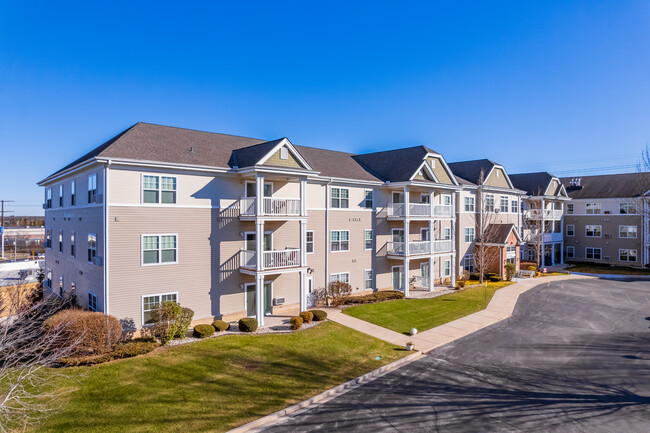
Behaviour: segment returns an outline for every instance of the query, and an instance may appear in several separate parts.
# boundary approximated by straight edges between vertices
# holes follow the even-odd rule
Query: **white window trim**
[[[350,250],[351,239],[350,234],[350,230],[346,229],[347,230],[330,230],[328,242],[329,242],[329,247],[330,253],[334,253],[349,252]],[[348,238],[347,240],[348,244],[348,248],[345,250],[340,249],[336,251],[332,249],[332,233],[335,232],[339,232],[339,246],[341,242],[340,237],[340,232],[347,232],[348,234]]]
[[[374,273],[373,269],[365,269],[363,272],[364,290],[373,290]],[[367,274],[365,273],[370,272],[370,288],[368,288],[367,289],[366,284],[368,281],[367,277],[366,279]]]
[[[427,233],[430,242],[431,238],[428,227],[421,227],[420,230],[420,240],[426,240],[424,234]]]
[[[444,227],[443,230],[443,240],[451,240],[451,227]],[[446,235],[448,234],[449,236]]]
[[[87,180],[86,184],[87,188],[87,196],[85,197],[88,202],[88,204],[97,203],[97,198],[99,194],[99,187],[98,182],[99,184],[98,174],[96,173],[92,173],[87,175]],[[94,177],[95,179],[94,184],[95,182],[95,188],[96,189],[92,190],[89,188],[90,178],[91,178]],[[90,197],[88,195],[91,191],[95,191],[94,198],[94,200],[89,200]]]
[[[86,250],[85,248],[86,261],[89,263],[93,263],[92,260],[88,260],[87,255],[88,257],[88,248],[89,250],[88,241],[88,237],[90,236],[94,236],[95,238],[95,258],[97,257],[98,247],[97,245],[98,241],[97,234],[95,233],[87,233],[86,240]]]
[[[602,260],[603,255],[602,250],[602,248],[596,247],[585,247],[585,259],[588,260]],[[593,258],[589,259],[587,256],[587,249],[591,249],[595,251],[596,250],[600,250],[600,259]]]
[[[252,251],[256,251],[256,249],[254,250],[248,250],[246,245],[247,241],[247,235],[251,234],[256,235],[256,231],[248,231],[244,232],[244,240],[243,238],[244,245],[243,249],[245,250]],[[269,230],[265,230],[263,235],[267,235],[270,234],[271,245],[270,246],[270,251],[274,250],[273,249],[274,242],[273,235],[273,231]],[[263,244],[262,242],[262,246],[263,248]]]
[[[567,246],[566,249],[566,257],[569,258],[575,258],[575,247],[573,246]],[[569,250],[571,253],[571,255],[569,255]]]
[[[375,205],[374,194],[374,190],[370,189],[365,189],[364,192],[364,208],[367,209],[374,209]],[[371,207],[367,207],[367,204],[366,195],[369,191],[371,194],[371,199],[372,205]]]
[[[463,236],[463,241],[466,243],[473,243],[476,236],[474,227],[464,227]],[[470,241],[466,241],[467,235],[467,231],[468,229],[472,229],[472,234],[473,232],[472,238]]]
[[[95,300],[95,304],[97,304],[98,297],[97,296],[95,293],[89,291],[88,294],[88,296],[93,296]],[[95,305],[95,309],[90,309],[90,305],[88,305],[89,310],[92,311],[98,311],[97,305]],[[142,301],[141,303],[141,310],[142,308]]]
[[[602,232],[602,225],[592,224],[588,224],[590,225],[585,225],[585,237],[592,238],[601,238],[603,234]],[[590,226],[595,227],[599,227],[600,229],[599,228],[600,235],[598,236],[589,236],[587,235],[588,227]]]
[[[330,186],[329,199],[329,208],[332,209],[350,209],[350,202],[351,198],[350,193],[350,188],[344,187],[336,187],[332,186],[331,188]],[[347,198],[348,202],[348,206],[344,207],[340,206],[341,204],[341,200],[340,193],[339,191],[339,206],[335,208],[332,204],[333,197],[332,192],[335,188],[336,189],[340,191],[342,190],[346,190],[348,191]],[[364,197],[364,206],[365,204],[365,195]],[[374,207],[374,202],[373,205]]]
[[[368,251],[373,249],[374,245],[374,233],[372,229],[364,229],[364,241],[363,239],[364,246],[364,250]],[[370,248],[367,248],[366,243],[366,236],[367,232],[370,232],[371,236],[370,235],[371,244]]]
[[[463,202],[463,212],[468,213],[473,213],[477,212],[474,210],[476,209],[475,204],[475,197],[471,196],[465,196]],[[466,201],[467,199],[471,199],[471,204],[472,210],[467,210],[466,208],[467,204]]]
[[[446,277],[450,277],[451,275],[451,260],[444,260],[443,265],[443,276]]]
[[[469,273],[475,272],[474,265],[474,254],[468,254],[463,257],[462,262],[462,267],[463,271],[464,271],[471,272]],[[466,266],[465,264],[468,260],[470,264],[469,266],[472,268],[472,271],[466,270]]]
[[[178,203],[178,184],[179,186],[178,176],[176,175],[157,173],[141,173],[140,190],[141,195],[140,200],[140,204],[148,206],[176,206]],[[158,177],[158,202],[154,203],[144,203],[144,176],[153,176]],[[176,189],[174,190],[176,194],[174,203],[162,203],[162,177],[170,177],[176,179]]]
[[[574,237],[575,235],[575,225],[573,224],[567,224],[565,228],[565,235],[568,237]],[[569,227],[572,227],[572,234],[569,234]]]
[[[637,239],[638,237],[638,226],[632,225],[619,225],[619,239]],[[621,234],[621,229],[624,227],[628,227],[626,228],[633,227],[635,228],[635,235],[634,237],[628,236],[622,237]]]
[[[593,203],[585,203],[585,215],[598,215],[602,214],[602,204],[600,203],[595,203],[591,202]],[[594,206],[593,207],[592,211],[598,209],[598,210],[597,214],[596,212],[589,213],[588,210],[588,206],[590,205]]]
[[[289,158],[289,152],[287,147],[285,146],[284,146],[279,149],[279,158],[282,160],[288,160]]]
[[[315,252],[315,231],[313,230],[306,230],[305,239],[305,246],[306,254],[314,254]],[[311,233],[310,232],[312,233],[312,252],[308,252],[307,249],[307,233]]]
[[[629,263],[634,263],[638,262],[638,251],[637,249],[629,248],[622,248],[624,249],[619,249],[619,254],[618,261]],[[621,252],[623,251],[627,251],[628,253],[628,260],[622,260],[621,257]],[[634,251],[635,253],[636,260],[633,261],[629,260],[629,253],[630,251]]]
[[[76,257],[77,249],[77,242],[76,235],[74,231],[73,230],[70,234],[70,240],[71,254],[74,247],[74,253],[70,255],[74,258]]]
[[[450,194],[442,194],[441,197],[441,204],[447,206],[451,206],[452,204],[452,195]],[[449,204],[446,204],[447,200],[449,201]]]
[[[178,233],[153,233],[151,234],[141,234],[140,252],[141,258],[141,266],[154,266],[169,265],[178,264],[179,260],[179,238]],[[152,263],[144,264],[144,248],[143,250],[144,238],[146,236],[159,236],[159,251],[163,249],[160,246],[160,237],[165,236],[176,236],[176,253],[175,257],[177,259],[173,262],[160,262],[161,256],[159,256],[159,263]],[[149,296],[153,296],[156,294],[148,295]]]
[[[339,272],[337,273],[330,273],[330,277],[329,281],[330,283],[334,281],[332,281],[332,276],[336,276],[347,275],[347,285],[348,283],[351,287],[352,286],[350,278],[350,273],[348,272]],[[337,281],[340,281],[338,278]]]
[[[176,303],[180,305],[179,294],[178,290],[174,292],[166,292],[150,294],[142,295],[141,296],[140,308],[141,312],[141,321],[142,327],[148,327],[154,325],[152,324],[145,324],[144,321],[144,298],[147,297],[157,296],[161,297],[164,295],[176,295]]]
[[[395,268],[398,268],[398,271],[402,274],[403,274],[404,287],[401,289],[405,289],[407,284],[409,284],[409,282],[405,273],[404,266],[405,265],[393,265],[395,266],[391,266],[391,271],[390,275],[391,281],[391,287],[395,290],[400,290],[399,288],[395,288],[394,285],[394,272]]]
[[[256,185],[256,181],[245,181],[244,186],[244,197],[247,198],[256,198],[256,196],[247,196],[247,185],[250,184]],[[264,182],[264,186],[270,186],[271,193],[271,197],[273,196],[274,190],[273,182]],[[263,190],[262,192],[262,198],[266,197],[263,194]]]
[[[638,206],[636,202],[621,202],[619,205],[619,215],[638,215]],[[634,213],[626,212],[628,213],[621,213],[621,207],[624,206],[625,204],[628,208],[629,210],[630,205],[634,205],[635,211]]]

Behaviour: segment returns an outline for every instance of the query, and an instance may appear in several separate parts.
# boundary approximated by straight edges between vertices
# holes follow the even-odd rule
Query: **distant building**
[[[14,242],[17,242],[17,247],[19,250],[32,248],[35,247],[41,248],[45,237],[45,227],[41,226],[42,227],[5,227],[4,232],[5,254],[10,246],[13,250]]]

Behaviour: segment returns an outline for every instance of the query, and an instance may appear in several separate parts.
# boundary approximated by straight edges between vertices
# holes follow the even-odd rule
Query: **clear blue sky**
[[[27,2],[0,0],[0,198],[16,200],[16,214],[41,214],[42,193],[34,183],[131,125],[141,121],[269,139],[286,136],[296,144],[359,152],[424,144],[443,153],[448,161],[489,158],[506,165],[510,173],[546,170],[562,175],[585,174],[593,167],[596,173],[632,171],[643,147],[650,141],[650,1],[626,1],[398,2],[197,2],[69,2]]]

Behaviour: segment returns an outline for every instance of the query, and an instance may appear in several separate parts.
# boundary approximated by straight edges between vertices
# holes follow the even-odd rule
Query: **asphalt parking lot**
[[[543,432],[650,432],[650,281],[631,278],[623,281],[598,279],[560,281],[537,287],[522,295],[511,318],[437,349],[421,359],[266,430],[272,432],[327,431]]]

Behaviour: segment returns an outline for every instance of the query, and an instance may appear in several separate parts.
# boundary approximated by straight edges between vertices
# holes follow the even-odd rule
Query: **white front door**
[[[404,291],[405,286],[404,283],[404,266],[392,266],[392,272],[393,290],[398,291]]]
[[[315,306],[314,285],[314,277],[312,276],[307,276],[306,279],[306,298],[307,296],[306,303],[307,307],[311,307]]]

